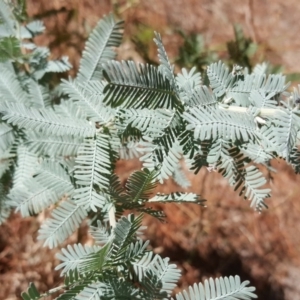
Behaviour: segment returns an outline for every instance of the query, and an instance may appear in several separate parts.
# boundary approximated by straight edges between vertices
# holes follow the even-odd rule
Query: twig
[[[116,226],[115,211],[115,207],[116,206],[112,205],[108,212],[110,225],[113,228],[117,227]]]

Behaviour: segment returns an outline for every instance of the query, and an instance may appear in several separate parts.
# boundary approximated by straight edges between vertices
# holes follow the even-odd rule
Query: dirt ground
[[[191,190],[200,194],[208,200],[206,208],[189,205],[170,205],[163,207],[167,217],[167,223],[162,224],[152,218],[146,218],[145,222],[148,226],[148,237],[154,250],[164,256],[170,257],[182,270],[183,276],[180,282],[179,289],[211,276],[226,276],[238,274],[244,279],[250,280],[257,288],[259,299],[285,300],[300,299],[300,224],[299,220],[300,206],[300,179],[284,161],[272,161],[272,166],[279,171],[268,178],[272,191],[272,196],[268,201],[269,209],[260,214],[255,212],[229,188],[226,181],[218,174],[202,169],[197,176],[189,175],[192,182]],[[262,47],[264,58],[274,64],[282,64],[287,72],[300,72],[300,38],[298,40],[300,7],[298,0],[156,0],[132,0],[130,1],[115,1],[115,10],[126,22],[126,34],[125,43],[119,53],[122,58],[143,59],[127,37],[136,33],[136,28],[141,24],[148,26],[161,33],[167,50],[171,58],[175,58],[182,41],[176,33],[178,28],[190,33],[197,32],[203,34],[208,45],[223,52],[225,42],[233,38],[233,23],[241,23],[246,34]],[[39,224],[45,216],[43,214],[37,218],[20,219],[19,215],[12,215],[8,222],[0,227],[0,299],[14,300],[20,298],[20,292],[26,289],[30,281],[34,281],[41,292],[57,286],[61,280],[58,273],[52,271],[58,262],[54,257],[56,251],[43,248],[41,243],[36,241],[36,237]],[[68,54],[75,70],[88,34],[101,16],[112,10],[112,2],[105,0],[27,0],[28,12],[31,16],[43,18],[48,32],[38,39],[39,44],[50,46],[54,57]],[[136,161],[119,163],[118,172],[125,178],[139,165]],[[76,232],[68,242],[83,242],[87,239],[84,228]],[[160,188],[161,192],[177,191],[176,185],[171,181]],[[155,60],[155,49],[154,45],[148,50]]]

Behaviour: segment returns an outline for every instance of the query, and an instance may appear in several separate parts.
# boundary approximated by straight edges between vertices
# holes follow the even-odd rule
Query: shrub
[[[53,249],[65,240],[87,219],[95,242],[93,246],[78,244],[67,246],[57,257],[63,262],[57,266],[65,280],[62,286],[40,295],[33,283],[22,295],[23,299],[37,299],[64,291],[57,299],[165,299],[170,296],[180,276],[180,271],[169,260],[147,249],[148,243],[141,238],[143,213],[163,220],[165,214],[148,205],[155,202],[166,203],[170,202],[203,204],[205,200],[193,193],[154,194],[155,187],[169,178],[174,178],[183,188],[189,183],[180,165],[181,160],[196,173],[203,167],[220,172],[241,196],[250,200],[250,205],[260,212],[267,206],[265,201],[271,194],[259,165],[267,167],[274,156],[284,158],[299,172],[298,132],[300,128],[299,115],[299,90],[288,94],[284,76],[280,74],[267,76],[265,64],[256,66],[251,73],[235,65],[231,71],[221,62],[211,64],[207,69],[209,87],[201,82],[201,74],[192,69],[175,75],[159,34],[154,34],[160,63],[158,67],[147,64],[137,64],[132,61],[115,61],[115,48],[119,46],[122,38],[123,22],[115,20],[112,15],[104,17],[95,28],[88,39],[76,78],[64,80],[53,89],[50,78],[52,73],[66,71],[71,67],[67,59],[48,60],[49,50],[33,44],[33,38],[45,29],[41,21],[35,21],[24,24],[23,10],[2,1],[0,5],[0,111],[2,119],[0,124],[1,176],[1,222],[4,222],[14,208],[25,217],[39,213],[50,206],[53,214],[40,227],[38,239],[44,240],[44,245]],[[176,299],[255,299],[254,289],[237,276],[208,280],[176,295]],[[124,187],[114,171],[117,159],[128,159],[139,156],[144,168],[133,172]]]

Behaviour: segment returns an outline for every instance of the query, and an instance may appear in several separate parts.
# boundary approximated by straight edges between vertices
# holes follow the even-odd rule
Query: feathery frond
[[[141,108],[155,109],[160,108],[172,109],[180,106],[180,103],[174,90],[168,79],[163,76],[154,66],[139,64],[139,68],[133,61],[121,61],[123,62],[109,61],[104,66],[104,76],[108,83],[104,89],[104,103],[113,107],[132,108],[136,109]]]
[[[17,157],[18,155],[17,164],[13,177],[13,188],[10,190],[13,191],[17,188],[21,187],[22,189],[24,186],[24,181],[27,179],[31,178],[35,173],[38,167],[38,161],[37,157],[34,153],[30,152],[28,148],[27,147],[23,145],[19,145],[18,149],[17,150]]]
[[[241,147],[241,151],[243,152],[245,156],[251,159],[254,163],[261,164],[265,164],[274,158],[274,154],[271,152],[265,150],[261,145],[249,142],[250,143],[245,144]]]
[[[0,62],[13,61],[20,59],[22,55],[21,53],[21,49],[19,40],[15,37],[11,36],[10,37],[6,37],[2,39],[0,39]]]
[[[241,283],[239,276],[231,277],[221,277],[214,280],[211,277],[209,280],[205,280],[204,284],[200,283],[189,287],[188,292],[185,290],[176,295],[176,300],[217,300],[221,299],[228,300],[250,300],[258,297],[254,294],[255,288],[253,287],[247,287],[250,281],[245,281]]]
[[[71,69],[72,67],[72,66],[69,62],[69,60],[67,56],[63,56],[61,59],[57,60],[49,60],[46,65],[45,72],[48,73],[50,72],[59,73],[65,72]]]
[[[190,181],[186,175],[184,171],[180,165],[180,163],[174,171],[173,175],[173,179],[177,184],[183,188],[187,188],[191,186],[191,182]]]
[[[228,111],[224,111],[216,108],[199,106],[192,108],[183,114],[183,118],[189,123],[186,127],[187,130],[194,130],[194,138],[201,140],[199,141],[221,138],[247,142],[250,140],[259,140],[259,135],[256,129],[256,125],[252,116],[248,114],[244,114]]]
[[[63,91],[69,96],[71,100],[79,104],[81,108],[85,111],[88,118],[92,121],[97,122],[101,125],[108,122],[112,119],[114,115],[114,111],[109,107],[105,107],[102,102],[103,97],[102,93],[103,89],[103,84],[97,81],[98,89],[97,93],[94,92],[91,87],[91,81],[85,84],[80,84],[77,79],[75,82],[70,79],[68,81],[63,79],[62,87]]]
[[[266,206],[265,200],[271,191],[258,165],[268,166],[271,158],[282,157],[292,164],[296,171],[300,173],[300,88],[289,95],[284,75],[267,75],[267,65],[257,66],[252,73],[235,66],[231,72],[221,61],[208,66],[204,82],[195,67],[188,71],[182,68],[182,74],[175,76],[160,35],[156,33],[154,40],[158,49],[159,67],[127,61],[113,61],[122,37],[123,21],[116,21],[111,14],[99,22],[91,34],[85,48],[76,79],[63,80],[61,85],[54,87],[48,80],[53,72],[66,72],[71,66],[66,57],[49,61],[50,49],[35,45],[33,38],[44,30],[43,22],[27,22],[24,8],[18,10],[0,1],[0,176],[0,223],[7,218],[13,206],[24,216],[36,214],[49,207],[54,207],[51,217],[44,222],[37,238],[44,241],[44,245],[53,248],[66,239],[76,230],[88,215],[91,234],[95,241],[95,246],[80,245],[68,246],[57,256],[62,261],[57,267],[65,278],[65,285],[40,295],[33,284],[22,296],[24,300],[38,299],[54,295],[60,288],[66,291],[56,299],[62,300],[113,299],[168,299],[181,273],[169,260],[147,249],[148,241],[144,242],[140,235],[143,214],[123,216],[128,211],[147,213],[161,220],[165,217],[163,212],[147,206],[152,203],[193,203],[203,205],[205,200],[193,193],[176,192],[168,194],[155,193],[158,182],[171,178],[183,187],[187,187],[189,182],[182,167],[182,162],[196,173],[203,167],[220,173],[239,194],[250,201],[251,206],[259,210]],[[255,297],[254,288],[248,286],[248,282],[241,283],[239,277],[225,277],[194,286],[176,296],[176,300],[251,299]],[[124,185],[115,173],[116,160],[120,159],[139,157],[144,170],[133,172]],[[210,86],[205,83],[208,77]]]
[[[62,261],[54,270],[58,270],[62,269],[61,272],[61,276],[62,276],[78,268],[82,262],[84,262],[86,258],[89,254],[98,252],[101,248],[98,246],[91,246],[79,244],[74,244],[73,247],[70,245],[67,246],[67,248],[62,248],[61,252],[63,253],[61,254],[59,253],[55,256]]]
[[[55,193],[32,178],[28,178],[23,181],[23,185],[12,189],[9,195],[10,201],[11,206],[16,207],[16,211],[20,211],[21,215],[24,217],[30,216],[30,215],[39,213],[46,208],[58,201],[57,197]]]
[[[180,160],[182,156],[182,149],[180,145],[178,140],[176,139],[168,150],[157,151],[162,153],[162,158],[158,158],[158,162],[159,160],[160,162],[157,167],[159,171],[158,178],[159,182],[161,183],[165,180],[172,176],[177,168],[180,162]]]
[[[222,96],[227,92],[228,88],[232,86],[233,81],[234,77],[233,77],[232,73],[230,73],[227,67],[220,61],[218,63],[214,63],[209,66],[208,65],[207,73],[208,79],[209,77],[210,84],[212,88],[214,93],[218,98]]]
[[[87,214],[86,210],[81,206],[77,205],[71,201],[64,201],[56,208],[52,212],[51,218],[47,219],[42,225],[39,231],[38,240],[45,240],[44,245],[49,247],[51,249],[61,243],[67,238],[78,228],[82,221],[86,218]]]
[[[76,156],[78,152],[80,147],[84,141],[84,138],[80,137],[68,136],[53,136],[49,135],[45,136],[44,134],[40,133],[32,132],[28,132],[26,145],[27,145],[29,150],[39,156],[44,156],[57,157],[61,156],[66,157],[72,157]]]
[[[82,291],[72,299],[76,300],[94,300],[103,298],[106,295],[108,288],[107,284],[103,282],[94,282],[96,283],[92,283],[84,287]]]
[[[153,191],[157,184],[156,179],[157,173],[155,169],[151,171],[145,168],[141,171],[137,171],[132,174],[128,179],[126,186],[127,190],[127,193],[131,202],[145,201],[148,200]]]
[[[30,103],[33,107],[38,108],[42,108],[48,106],[49,101],[50,103],[50,98],[49,91],[46,87],[41,85],[36,81],[34,79],[30,79],[28,84],[28,88],[30,97]]]
[[[118,116],[118,122],[115,124],[122,134],[126,129],[131,128],[136,128],[145,135],[155,138],[163,135],[165,130],[169,127],[172,120],[174,116],[174,111],[163,109],[150,110],[148,109],[135,109],[129,108],[131,109],[123,109],[119,111]]]
[[[158,280],[157,283],[161,284],[160,291],[165,292],[169,295],[174,288],[181,275],[180,269],[179,271],[174,264],[168,264],[169,260],[168,258],[162,259],[157,253],[155,256],[153,252],[146,252],[144,256],[140,259],[132,263],[134,270],[139,282],[143,282],[143,279],[146,275],[147,277],[151,274],[153,276],[157,276]],[[150,273],[146,273],[150,271]],[[149,280],[149,278],[146,279]]]
[[[216,96],[210,91],[208,87],[204,86],[200,86],[191,91],[187,96],[185,101],[188,106],[214,106],[218,103]]]
[[[97,220],[97,227],[91,226],[90,228],[90,232],[89,232],[94,239],[95,243],[99,245],[103,245],[107,243],[109,240],[112,232],[110,227],[109,224],[106,224],[106,226],[102,225],[100,221],[101,220]]]
[[[142,214],[135,218],[133,214],[132,214],[127,217],[122,217],[118,222],[115,228],[114,229],[114,236],[112,242],[112,249],[111,258],[115,258],[114,259],[117,263],[119,258],[121,260],[123,255],[126,251],[128,246],[136,239],[136,233],[138,229],[141,225],[143,215]]]
[[[14,131],[12,127],[4,123],[0,123],[0,152],[2,152],[2,153],[9,149],[13,143],[15,139],[15,136]]]
[[[255,107],[262,108],[276,108],[277,105],[278,107],[278,103],[276,100],[272,99],[276,94],[275,92],[272,92],[268,94],[266,92],[264,89],[260,89],[258,90],[253,90],[250,92],[249,99],[250,103]]]
[[[11,64],[9,63],[0,63],[0,70],[1,68],[0,77],[0,104],[5,102],[18,103],[28,103],[28,97],[27,95],[22,88],[19,82]]]
[[[27,291],[27,293],[25,292],[23,292],[21,296],[22,296],[23,300],[35,300],[40,299],[40,294],[34,284],[35,283],[30,283],[30,285]]]
[[[44,160],[41,164],[39,169],[35,175],[35,180],[41,184],[42,186],[46,187],[54,193],[58,199],[63,197],[67,197],[71,198],[74,192],[74,187],[71,182],[70,177],[66,172],[64,168],[58,163],[54,161],[48,160]]]
[[[263,138],[264,146],[267,148],[274,149],[281,157],[288,158],[289,154],[295,145],[297,137],[297,133],[300,129],[299,124],[299,117],[290,109],[280,110],[277,115],[273,116],[266,125],[262,127],[261,132]]]
[[[45,134],[54,135],[76,135],[84,137],[89,137],[94,136],[95,132],[95,128],[90,125],[87,121],[83,120],[61,119],[55,112],[55,111],[49,108],[43,108],[39,109],[31,107],[32,108],[27,107],[23,104],[19,103],[6,103],[0,106],[0,111],[5,115],[1,118],[12,124],[28,130],[32,130],[41,131]]]
[[[184,95],[185,94],[189,95],[194,89],[201,87],[202,82],[201,78],[201,74],[198,72],[196,72],[196,67],[194,67],[188,72],[185,68],[181,69],[182,73],[178,73],[176,77],[176,81],[180,91],[184,93],[184,94],[181,93],[181,96],[185,96]]]
[[[227,97],[232,97],[235,101],[237,105],[246,106],[250,106],[249,96],[252,91],[263,91],[266,95],[270,94],[274,95],[282,93],[286,90],[288,86],[285,82],[285,77],[279,74],[266,76],[264,73],[263,75],[252,73],[254,74],[249,74],[245,75],[243,79],[238,80],[233,86],[228,89]]]
[[[78,154],[76,161],[76,167],[75,176],[77,185],[79,186],[75,191],[74,197],[79,205],[83,205],[86,208],[90,208],[94,211],[97,211],[97,207],[101,208],[106,204],[107,200],[103,192],[109,188],[109,180],[112,169],[112,164],[110,154],[109,136],[102,134],[98,134],[96,139],[86,139],[80,148]]]
[[[1,1],[0,4],[0,25],[1,31],[0,29],[1,34],[0,37],[4,37],[13,36],[15,35],[15,27],[16,23],[11,10],[8,4],[3,1]]]
[[[102,79],[102,72],[103,64],[110,60],[114,59],[116,55],[114,48],[119,46],[121,42],[122,37],[123,25],[123,21],[116,22],[112,14],[110,14],[101,20],[94,29],[90,35],[88,40],[80,62],[79,72],[78,73],[77,78],[79,82],[85,81],[89,81],[93,79],[97,80]]]
[[[158,55],[160,62],[160,64],[159,69],[164,76],[168,79],[172,86],[174,90],[178,93],[178,90],[174,74],[174,66],[172,66],[167,55],[166,51],[162,42],[161,36],[159,33],[155,32],[155,36],[154,41],[156,43],[158,51]]]
[[[264,201],[266,198],[270,197],[270,192],[272,191],[268,188],[263,189],[259,188],[262,187],[266,182],[266,180],[261,172],[254,166],[248,166],[245,170],[245,184],[241,194],[244,194],[244,198],[249,200],[250,202],[251,200],[251,206],[260,211],[262,208],[266,208],[267,206]]]

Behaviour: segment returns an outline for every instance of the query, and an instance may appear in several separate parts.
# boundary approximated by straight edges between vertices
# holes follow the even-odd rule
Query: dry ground
[[[208,200],[207,208],[197,207],[189,205],[169,205],[163,208],[168,216],[166,224],[162,224],[152,218],[146,218],[148,236],[155,251],[171,258],[184,272],[179,287],[185,287],[189,284],[211,276],[240,274],[243,279],[249,279],[258,289],[260,299],[287,300],[300,298],[300,224],[299,220],[300,206],[300,178],[281,160],[271,163],[278,171],[269,181],[273,191],[272,198],[268,201],[269,209],[261,214],[255,212],[228,187],[226,181],[218,174],[202,169],[197,176],[191,176],[193,191],[199,193]],[[242,24],[246,34],[263,47],[265,58],[276,64],[282,64],[288,72],[300,72],[300,40],[298,40],[300,7],[298,0],[251,0],[247,1],[235,0],[133,0],[119,2],[118,12],[127,24],[126,35],[134,34],[137,24],[148,25],[162,34],[167,49],[171,57],[175,57],[181,40],[175,33],[174,28],[180,28],[188,32],[199,32],[204,35],[208,44],[217,48],[233,37],[232,24],[236,22]],[[52,271],[57,263],[54,257],[54,252],[44,248],[36,239],[39,222],[45,217],[22,219],[17,215],[12,215],[8,223],[0,226],[0,299],[20,299],[20,291],[25,289],[30,281],[34,281],[41,290],[56,286],[59,282],[59,275]],[[108,13],[112,8],[110,1],[98,0],[28,0],[28,11],[31,16],[42,17],[47,27],[47,34],[39,38],[38,42],[51,47],[54,57],[68,54],[76,70],[83,45],[88,33],[102,15]],[[120,52],[121,57],[132,57],[138,60],[142,59],[127,38]],[[117,170],[125,178],[138,166],[138,162],[120,163]],[[69,242],[85,242],[84,228],[72,236]],[[178,189],[174,183],[170,182],[160,189],[165,192]],[[155,48],[149,50],[151,55],[155,56]]]

